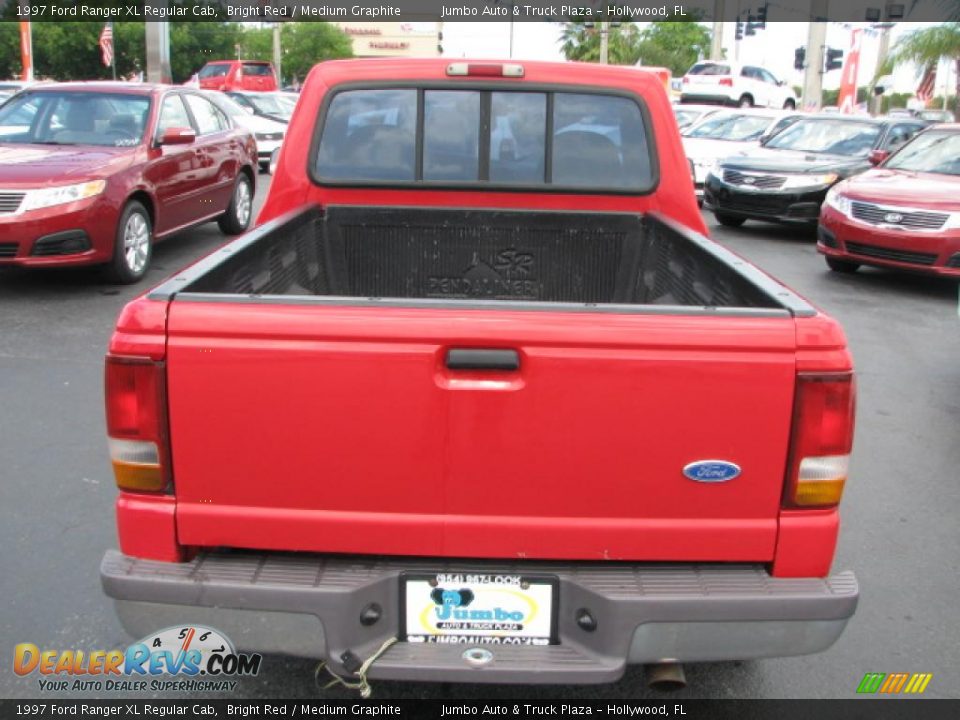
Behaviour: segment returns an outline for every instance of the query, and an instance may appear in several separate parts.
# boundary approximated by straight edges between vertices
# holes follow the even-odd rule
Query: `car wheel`
[[[832,271],[840,273],[849,274],[856,272],[860,268],[860,263],[851,262],[829,257],[824,258],[828,266]]]
[[[783,109],[792,111],[796,109],[796,103],[794,99],[788,98],[783,105]]]
[[[108,277],[111,281],[122,284],[131,284],[137,282],[146,274],[152,255],[152,228],[149,213],[140,201],[130,201],[124,208],[117,225],[113,259],[106,268]]]
[[[717,221],[722,225],[728,227],[739,227],[743,225],[746,219],[746,218],[730,215],[719,211],[715,211],[714,214]]]
[[[245,172],[241,172],[237,177],[229,206],[226,211],[218,220],[218,224],[222,232],[228,235],[237,235],[245,232],[249,226],[252,214],[253,195],[252,184],[249,178]]]
[[[754,103],[752,96],[748,94],[745,94],[740,97],[738,102],[738,106],[742,108],[748,107],[752,107]]]

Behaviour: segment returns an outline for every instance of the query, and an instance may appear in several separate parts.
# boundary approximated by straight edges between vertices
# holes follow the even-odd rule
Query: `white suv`
[[[797,98],[792,89],[765,68],[723,61],[704,61],[694,64],[682,79],[681,103],[711,103],[730,104],[742,107],[758,106],[774,108],[793,109],[797,108]]]

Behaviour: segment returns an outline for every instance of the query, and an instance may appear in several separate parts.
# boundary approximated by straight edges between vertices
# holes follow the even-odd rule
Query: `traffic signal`
[[[826,55],[826,61],[824,71],[827,72],[833,70],[842,68],[844,51],[841,49],[827,48]]]
[[[806,52],[805,47],[799,47],[795,49],[795,55],[794,68],[797,70],[803,70],[805,65],[805,58]]]
[[[755,29],[757,26],[755,15],[749,14],[747,17],[747,21],[745,29],[745,36],[753,36],[756,34]]]
[[[756,21],[757,29],[765,29],[766,25],[767,17],[767,3],[759,7],[757,11]]]
[[[736,25],[735,35],[735,39],[738,41],[742,40],[744,36],[744,26],[743,21],[737,20]]]

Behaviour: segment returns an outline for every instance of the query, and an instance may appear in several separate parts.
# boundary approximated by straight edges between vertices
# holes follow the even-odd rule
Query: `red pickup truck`
[[[134,636],[176,623],[207,623],[231,636],[240,648],[319,657],[344,676],[396,638],[369,669],[369,677],[439,681],[587,683],[615,681],[629,663],[672,663],[804,654],[825,650],[839,637],[857,604],[858,586],[852,572],[830,573],[855,419],[852,365],[840,325],[785,287],[706,237],[673,113],[658,76],[633,69],[592,65],[392,59],[330,62],[316,66],[306,81],[258,227],[127,306],[119,319],[106,362],[107,427],[117,481],[120,548],[102,559],[102,584]]]

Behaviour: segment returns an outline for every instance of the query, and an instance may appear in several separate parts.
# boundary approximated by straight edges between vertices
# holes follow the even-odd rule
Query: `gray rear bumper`
[[[339,658],[347,649],[363,660],[398,632],[399,576],[403,571],[551,574],[559,578],[559,646],[489,646],[495,660],[478,668],[461,658],[467,646],[397,643],[372,666],[370,678],[465,682],[570,683],[613,682],[621,676],[627,663],[712,661],[809,654],[827,649],[838,638],[858,604],[858,585],[851,571],[824,578],[772,578],[761,565],[696,565],[500,562],[330,557],[265,553],[202,554],[190,562],[180,564],[138,560],[110,550],[100,564],[104,592],[115,600],[124,627],[136,638],[171,625],[190,623],[209,625],[225,633],[240,650],[283,653],[328,660],[333,670],[346,674]],[[380,621],[367,628],[358,621],[361,610],[373,602],[384,608]],[[598,621],[594,632],[583,631],[574,618],[580,608],[587,608]]]

